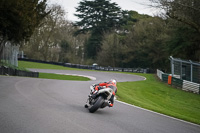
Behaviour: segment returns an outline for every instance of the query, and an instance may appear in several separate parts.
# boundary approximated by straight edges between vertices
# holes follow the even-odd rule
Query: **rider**
[[[113,89],[113,93],[110,99],[108,100],[112,103],[109,104],[110,107],[113,107],[115,93],[117,92],[117,88],[116,84],[117,84],[116,80],[112,79],[108,82],[105,82],[97,84],[95,84],[93,85],[94,89],[94,91],[91,97],[94,98],[95,98],[98,93],[99,90],[105,88],[103,87],[108,88],[109,88]]]

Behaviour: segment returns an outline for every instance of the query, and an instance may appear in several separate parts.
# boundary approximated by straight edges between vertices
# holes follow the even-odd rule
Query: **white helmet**
[[[114,79],[109,80],[116,85],[117,83],[118,82]]]

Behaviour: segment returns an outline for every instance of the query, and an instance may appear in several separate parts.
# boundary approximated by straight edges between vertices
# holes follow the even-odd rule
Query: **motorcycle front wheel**
[[[97,98],[94,102],[93,104],[92,102],[92,105],[88,107],[90,113],[93,113],[99,109],[97,108],[100,108],[104,101],[104,98],[101,96],[97,97]]]

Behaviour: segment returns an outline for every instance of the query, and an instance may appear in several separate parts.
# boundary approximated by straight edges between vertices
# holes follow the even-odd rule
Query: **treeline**
[[[138,13],[134,11],[130,11],[122,10],[118,4],[107,0],[96,0],[92,1],[81,1],[76,9],[76,15],[80,20],[76,22],[71,22],[67,19],[67,15],[60,5],[48,5],[45,9],[40,22],[33,31],[28,40],[24,38],[20,42],[20,48],[27,56],[29,58],[47,61],[62,62],[68,62],[78,64],[90,65],[94,62],[102,66],[121,67],[136,67],[157,69],[158,68],[166,71],[169,67],[169,56],[197,61],[200,61],[200,1],[198,0],[150,0],[153,4],[151,5],[162,11],[159,15],[154,17]]]

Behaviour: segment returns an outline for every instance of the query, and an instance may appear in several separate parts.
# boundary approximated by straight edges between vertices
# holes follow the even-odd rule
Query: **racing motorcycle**
[[[111,103],[112,104],[109,100],[114,92],[113,89],[104,87],[97,91],[94,90],[94,86],[90,86],[91,91],[89,96],[88,97],[87,101],[85,105],[85,108],[89,108],[88,109],[90,113],[94,113],[96,111],[100,108],[105,108],[106,106],[111,107]],[[95,98],[92,96],[95,92]]]

